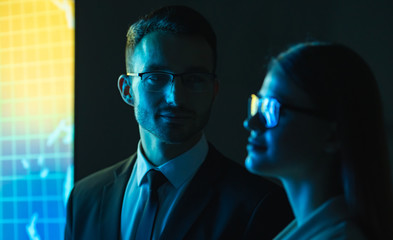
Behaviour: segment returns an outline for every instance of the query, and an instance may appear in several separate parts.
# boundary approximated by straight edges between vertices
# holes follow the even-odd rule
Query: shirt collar
[[[190,149],[182,154],[157,167],[153,166],[146,158],[142,152],[142,146],[139,140],[138,146],[136,164],[136,175],[138,186],[140,186],[145,175],[149,170],[154,169],[162,172],[171,184],[176,188],[178,188],[193,177],[198,169],[205,159],[208,152],[208,144],[206,139],[204,135],[202,135],[201,139]]]
[[[274,238],[274,240],[289,239],[299,239],[304,236],[306,240],[310,237],[305,237],[322,230],[330,227],[340,221],[346,220],[350,218],[350,216],[344,195],[339,195],[328,200],[310,214],[310,215],[300,227],[295,219],[283,230]]]
[[[335,221],[338,219],[342,220],[349,217],[348,207],[346,203],[345,196],[343,195],[339,195],[329,199],[326,201],[313,212],[305,219],[304,224],[311,224],[315,222],[321,223],[319,224],[322,225],[324,224],[327,225],[331,222],[331,220]],[[302,226],[297,226],[300,227]]]

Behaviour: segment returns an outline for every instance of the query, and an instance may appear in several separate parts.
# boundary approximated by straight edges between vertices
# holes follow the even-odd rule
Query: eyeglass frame
[[[296,111],[302,113],[315,116],[321,118],[327,118],[324,115],[314,109],[300,107],[285,103],[282,103],[277,99],[273,97],[259,97],[259,96],[255,94],[251,94],[249,98],[248,105],[248,120],[258,114],[259,119],[263,120],[265,128],[269,129],[277,127],[279,123],[280,117],[280,113],[281,109],[288,109]],[[264,99],[269,99],[272,101],[276,102],[278,105],[277,121],[276,122],[273,126],[268,126],[267,123],[268,125],[266,118],[262,112],[262,104]],[[257,111],[253,116],[251,113],[251,106],[252,96],[255,96],[257,99]]]
[[[192,74],[204,74],[209,75],[211,76],[211,80],[214,81],[217,77],[218,76],[214,73],[204,72],[190,72],[178,73],[173,73],[162,71],[150,71],[146,72],[138,73],[133,73],[127,72],[126,75],[128,76],[137,77],[139,76],[143,81],[143,76],[144,74],[153,73],[161,73],[166,74],[172,77],[170,82],[173,84],[176,77],[180,77],[181,78],[183,84],[183,75]],[[189,89],[192,92],[206,92],[204,91],[193,91]],[[153,92],[161,92],[159,91],[150,91]]]

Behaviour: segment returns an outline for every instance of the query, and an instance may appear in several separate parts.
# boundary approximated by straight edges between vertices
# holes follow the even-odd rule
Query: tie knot
[[[153,169],[147,172],[147,178],[150,190],[155,191],[163,184],[168,180],[166,178],[160,171],[154,170]]]

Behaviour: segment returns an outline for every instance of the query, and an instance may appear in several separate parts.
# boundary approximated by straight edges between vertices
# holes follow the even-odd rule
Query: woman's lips
[[[248,141],[247,150],[250,151],[265,151],[267,148],[265,144],[261,141],[255,138],[249,138]]]

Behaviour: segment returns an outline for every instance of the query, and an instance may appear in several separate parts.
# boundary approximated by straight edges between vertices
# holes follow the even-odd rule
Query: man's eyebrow
[[[199,72],[206,73],[210,73],[210,72],[206,67],[200,66],[192,66],[188,68],[187,68],[186,72]]]
[[[146,72],[153,71],[169,71],[169,67],[163,65],[159,65],[153,64],[154,65],[149,65],[144,68],[145,73]]]

